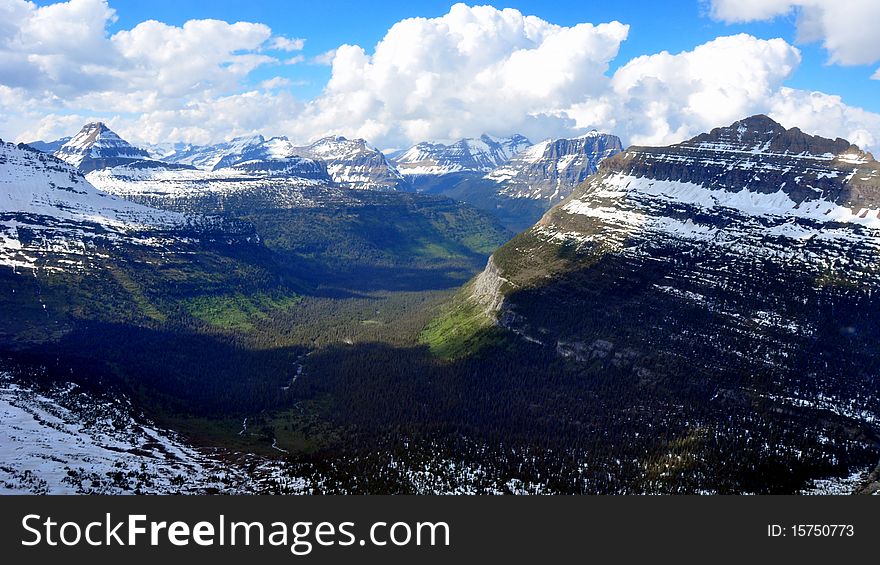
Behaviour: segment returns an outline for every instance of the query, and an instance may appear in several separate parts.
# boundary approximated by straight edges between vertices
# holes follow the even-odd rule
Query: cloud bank
[[[393,25],[373,49],[345,44],[316,58],[299,54],[307,40],[276,36],[267,24],[196,19],[177,27],[150,20],[111,35],[106,31],[116,14],[105,0],[74,0],[41,8],[23,0],[10,0],[0,7],[0,124],[24,141],[73,133],[90,114],[112,112],[111,125],[131,140],[151,142],[185,141],[203,144],[246,133],[283,134],[302,142],[330,133],[364,138],[381,147],[402,147],[424,140],[449,140],[485,132],[501,135],[521,132],[534,140],[580,133],[591,126],[620,135],[626,143],[670,144],[753,113],[767,113],[785,125],[834,137],[841,135],[876,152],[880,143],[880,115],[846,105],[839,96],[788,88],[784,84],[801,62],[800,50],[781,39],[761,39],[744,34],[720,37],[681,53],[662,52],[638,57],[609,72],[630,29],[622,22],[560,26],[515,10],[457,4],[441,17],[405,19]],[[798,9],[800,36],[823,37],[833,62],[861,65],[869,56],[839,41],[831,12],[822,1],[712,1],[710,16],[725,21],[767,19]],[[298,100],[289,89],[296,82],[281,76],[260,80],[256,86],[245,86],[254,69],[307,61],[331,65],[331,78],[321,94],[311,101]]]
[[[561,110],[586,96],[597,96],[608,88],[607,69],[628,33],[628,26],[617,22],[594,25],[586,23],[564,28],[512,9],[498,10],[489,6],[469,7],[458,3],[442,18],[412,18],[394,24],[370,55],[359,45],[342,45],[333,53],[331,78],[322,96],[307,106],[302,116],[292,126],[294,132],[307,136],[323,132],[343,133],[391,143],[427,139],[452,139],[485,131],[502,134],[517,131],[536,137],[564,132],[575,124]]]

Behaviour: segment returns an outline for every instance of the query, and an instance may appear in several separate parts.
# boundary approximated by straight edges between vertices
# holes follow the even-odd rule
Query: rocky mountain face
[[[579,186],[567,200],[550,210],[522,239],[572,251],[568,259],[549,262],[546,269],[514,269],[518,288],[544,276],[539,271],[565,270],[614,255],[642,260],[669,246],[725,256],[730,261],[784,264],[793,273],[801,271],[833,280],[856,282],[860,288],[880,284],[871,258],[880,242],[880,165],[869,155],[843,139],[831,140],[808,135],[795,128],[788,130],[764,116],[755,116],[670,147],[652,148],[635,146],[604,162],[598,173]],[[515,259],[514,242],[498,252],[497,258]],[[712,274],[721,279],[737,275],[721,271]],[[547,258],[543,253],[529,265]]]
[[[449,145],[425,142],[416,145],[393,158],[394,163],[402,174],[416,183],[423,178],[465,173],[486,173],[507,162],[516,154],[532,145],[528,139],[520,135],[516,135],[506,138],[499,138],[484,134],[479,138],[466,138]]]
[[[135,147],[120,137],[101,122],[95,122],[84,125],[80,132],[55,151],[53,155],[86,173],[97,169],[149,159],[149,154],[146,150]]]
[[[596,171],[600,161],[622,151],[621,141],[615,136],[593,131],[579,138],[548,140],[529,146],[499,162],[497,166],[488,171],[453,172],[431,176],[412,177],[416,187],[428,191],[437,192],[468,203],[496,215],[506,225],[515,231],[522,231],[529,228],[554,204],[568,196],[574,187]]]
[[[465,355],[484,341],[480,336],[499,332],[520,343],[530,343],[591,375],[614,374],[672,394],[671,405],[651,408],[671,414],[681,390],[698,391],[695,407],[683,410],[718,446],[728,442],[766,466],[792,448],[811,453],[804,465],[820,464],[839,473],[876,464],[880,399],[875,380],[880,371],[880,325],[876,316],[880,303],[880,162],[843,139],[826,139],[785,128],[765,116],[755,116],[670,147],[633,147],[604,161],[597,172],[533,226],[496,251],[484,272],[467,286],[446,319],[459,320],[454,328],[441,320],[428,330],[435,349],[448,355]],[[842,463],[840,449],[863,453]],[[687,472],[702,472],[699,461],[692,461]],[[762,435],[773,429],[783,435],[774,440]]]
[[[294,150],[297,155],[323,161],[326,165],[329,175],[337,185],[352,189],[388,190],[409,190],[409,183],[389,161],[382,152],[370,145],[363,139],[350,140],[340,136],[332,136],[320,139],[307,146],[299,147]]]
[[[499,196],[516,199],[523,198],[545,202],[548,207],[566,198],[577,185],[596,172],[601,161],[622,151],[623,147],[618,137],[593,131],[583,136],[572,139],[547,140],[531,147],[515,155],[507,162],[487,174],[485,178],[496,183],[496,191]]]

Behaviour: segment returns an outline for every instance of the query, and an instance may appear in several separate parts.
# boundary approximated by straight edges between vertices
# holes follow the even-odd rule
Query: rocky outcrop
[[[490,257],[484,270],[474,279],[471,298],[475,303],[479,305],[482,311],[491,316],[496,316],[501,309],[504,299],[504,294],[505,286],[509,287],[510,283],[501,275],[499,270],[492,258]]]

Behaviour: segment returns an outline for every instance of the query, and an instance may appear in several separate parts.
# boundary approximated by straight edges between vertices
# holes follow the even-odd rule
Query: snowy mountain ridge
[[[448,145],[440,143],[422,142],[394,157],[393,162],[404,176],[436,176],[462,172],[485,173],[505,163],[518,153],[532,144],[525,136],[514,135],[505,139],[484,134],[478,138],[465,138]]]
[[[522,198],[544,201],[549,206],[566,198],[576,186],[598,170],[601,161],[622,151],[623,147],[618,137],[593,130],[577,138],[546,140],[530,147],[512,157],[509,161],[490,172],[483,178],[495,182],[498,195],[509,198]]]
[[[85,172],[122,163],[138,161],[151,158],[146,150],[135,147],[120,137],[100,121],[87,124],[74,136],[55,151],[53,155]]]
[[[192,165],[202,170],[215,171],[252,162],[251,168],[259,167],[253,163],[260,161],[268,163],[265,168],[281,169],[276,162],[286,161],[296,170],[296,165],[309,160],[322,163],[329,177],[328,181],[347,188],[388,190],[406,188],[406,182],[380,151],[363,140],[351,140],[338,136],[331,136],[320,139],[306,146],[297,146],[284,137],[265,139],[262,135],[240,137],[217,145],[191,147],[183,151],[167,155],[162,158],[165,162]],[[294,170],[294,176],[303,176],[300,171]]]
[[[83,265],[84,258],[101,253],[99,247],[121,243],[161,248],[187,238],[181,232],[210,225],[213,220],[200,217],[189,217],[178,213],[151,208],[101,192],[85,179],[82,172],[70,164],[24,145],[0,142],[0,264],[16,268],[34,268],[49,259],[54,264]]]

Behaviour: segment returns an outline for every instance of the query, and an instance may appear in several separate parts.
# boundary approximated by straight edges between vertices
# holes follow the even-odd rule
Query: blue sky
[[[246,134],[284,135],[303,141],[331,133],[365,138],[387,149],[427,139],[441,141],[488,132],[498,135],[523,133],[535,139],[576,134],[592,127],[618,133],[626,143],[669,144],[753,113],[767,113],[785,125],[824,135],[846,137],[870,149],[880,151],[880,41],[873,30],[880,17],[878,0],[717,0],[548,2],[509,0],[484,7],[432,0],[373,2],[330,0],[315,2],[271,0],[68,0],[64,2],[8,0],[15,9],[0,22],[0,136],[25,140],[73,134],[82,120],[101,119],[131,139],[151,143],[182,141],[205,143]],[[279,39],[305,39],[302,49],[277,49]],[[348,44],[321,64],[314,58]],[[530,32],[529,15],[541,19]],[[428,19],[417,25],[404,20],[415,17]],[[384,37],[386,47],[380,54],[375,47]],[[332,62],[338,79],[330,83]],[[629,26],[599,25],[617,21]]]
[[[875,67],[867,65],[853,66],[828,65],[828,55],[819,42],[804,44],[796,42],[795,14],[779,16],[769,21],[730,24],[716,21],[709,17],[707,7],[697,0],[645,1],[609,2],[605,1],[558,2],[509,0],[492,4],[499,8],[510,7],[559,25],[568,26],[583,22],[600,23],[616,20],[631,25],[630,33],[611,66],[611,72],[634,57],[666,50],[674,53],[691,49],[716,37],[744,32],[765,39],[779,37],[798,46],[804,56],[801,65],[786,84],[793,87],[842,95],[847,103],[880,113],[880,81],[869,81]],[[411,17],[437,17],[446,13],[455,2],[422,0],[370,2],[343,0],[300,1],[296,0],[149,0],[117,0],[111,4],[117,11],[118,20],[109,30],[129,29],[148,18],[179,25],[190,19],[214,18],[229,21],[267,22],[276,33],[307,39],[304,54],[314,56],[346,43],[373,47],[396,21]],[[311,83],[297,88],[298,94],[309,98],[317,95],[331,74],[327,66],[303,65],[285,70],[286,77]],[[271,69],[262,69],[253,76],[255,82],[277,74]],[[42,6],[51,2],[36,2]]]

